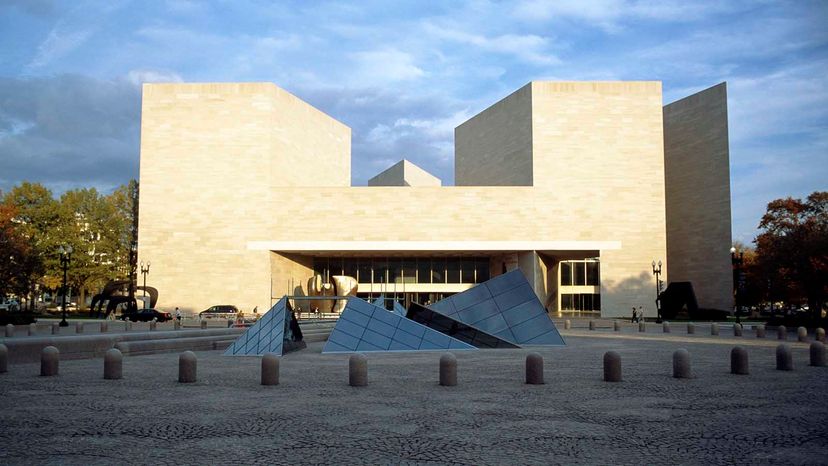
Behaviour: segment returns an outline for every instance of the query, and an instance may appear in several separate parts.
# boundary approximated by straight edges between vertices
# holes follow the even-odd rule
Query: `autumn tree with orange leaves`
[[[755,240],[758,264],[773,290],[773,295],[789,302],[796,300],[806,300],[813,317],[819,319],[828,294],[828,192],[814,192],[804,200],[791,198],[779,199],[770,202],[759,226],[762,231]]]

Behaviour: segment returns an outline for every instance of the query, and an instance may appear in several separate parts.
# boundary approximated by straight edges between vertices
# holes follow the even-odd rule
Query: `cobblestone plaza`
[[[281,358],[281,385],[263,388],[259,383],[260,358],[223,358],[220,351],[198,352],[198,382],[184,385],[177,382],[178,354],[126,357],[123,380],[104,380],[102,359],[62,361],[58,377],[40,377],[38,364],[15,364],[0,379],[0,463],[9,464],[557,464],[825,464],[828,459],[828,392],[825,388],[828,368],[808,366],[808,344],[788,341],[793,349],[795,371],[775,371],[775,339],[756,339],[750,331],[741,338],[705,335],[707,328],[699,326],[696,335],[662,334],[660,326],[651,325],[648,334],[639,334],[635,328],[561,331],[568,346],[538,349],[545,361],[545,385],[524,385],[524,361],[529,349],[457,351],[459,385],[451,388],[437,385],[439,352],[369,354],[369,386],[362,388],[348,386],[348,355],[321,355],[321,341]],[[624,382],[602,382],[602,354],[610,349],[621,353]],[[680,347],[690,351],[695,379],[671,378],[671,354]],[[738,343],[748,349],[751,373],[747,376],[730,375],[730,349]]]

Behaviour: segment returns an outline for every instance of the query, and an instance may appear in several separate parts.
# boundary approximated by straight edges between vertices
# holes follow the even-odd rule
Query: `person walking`
[[[180,323],[182,318],[180,309],[178,308],[180,307],[176,307],[175,310],[175,316],[176,320]]]
[[[631,324],[637,322],[637,312],[635,307],[633,305],[632,310]]]

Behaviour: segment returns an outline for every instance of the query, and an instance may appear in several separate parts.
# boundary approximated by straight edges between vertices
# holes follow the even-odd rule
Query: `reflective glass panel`
[[[367,259],[359,259],[358,264],[358,283],[372,283],[372,268],[371,259],[369,258]]]
[[[445,258],[436,258],[432,260],[431,271],[432,283],[446,283],[445,278]]]
[[[481,283],[485,281],[489,280],[489,258],[480,258],[475,261],[476,275],[476,279],[475,283]]]
[[[460,273],[461,263],[460,259],[450,259],[452,258],[446,260],[446,273],[447,283],[460,283]]]
[[[431,283],[431,260],[427,258],[417,258],[417,283]]]
[[[572,265],[574,269],[574,285],[578,286],[582,286],[586,285],[585,263],[581,262],[573,262]]]
[[[560,284],[564,286],[572,286],[572,264],[568,262],[560,262],[560,273],[561,275]]]
[[[350,276],[356,278],[357,276],[357,266],[358,260],[354,258],[345,258],[343,262],[343,275]]]
[[[586,263],[587,271],[587,285],[598,286],[600,285],[600,262],[596,261],[589,261]]]

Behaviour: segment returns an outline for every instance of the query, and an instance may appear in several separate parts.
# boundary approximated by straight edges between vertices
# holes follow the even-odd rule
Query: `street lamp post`
[[[734,246],[730,250],[733,274],[733,290],[736,319],[736,323],[740,323],[741,306],[740,305],[740,291],[743,282],[742,277],[742,268],[744,257],[744,252],[739,252],[737,256],[737,251]]]
[[[660,278],[662,271],[662,262],[659,260],[658,262],[654,261],[652,263],[652,270],[653,274],[656,278],[656,296],[657,318],[656,323],[662,323],[661,305],[660,296],[662,288],[663,282]]]
[[[146,297],[146,277],[149,273],[151,263],[148,261],[145,266],[143,260],[140,264],[140,271],[143,277],[143,296]],[[144,300],[144,307],[146,307],[146,303]]]
[[[60,264],[63,271],[62,296],[62,319],[58,326],[67,327],[68,323],[66,320],[66,305],[67,283],[67,275],[68,267],[70,263],[73,250],[71,246],[60,246],[58,251],[60,255]]]

